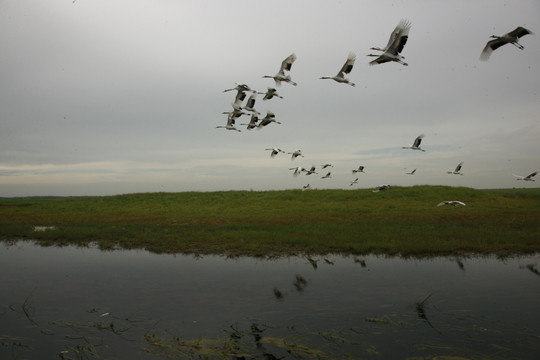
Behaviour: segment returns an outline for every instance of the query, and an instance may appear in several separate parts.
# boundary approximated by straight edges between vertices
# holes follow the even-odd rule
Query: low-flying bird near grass
[[[408,39],[408,35],[410,30],[411,25],[409,21],[402,19],[393,31],[390,36],[389,40],[387,44],[384,48],[370,48],[374,50],[382,51],[383,53],[379,55],[373,54],[369,54],[366,56],[376,57],[376,59],[370,62],[370,65],[374,65],[389,62],[396,62],[406,66],[409,65],[403,61],[404,58],[401,54],[406,43]]]
[[[271,153],[270,155],[273,159],[277,154],[281,153],[285,153],[286,152],[279,148],[268,148],[264,150],[268,150],[272,152]]]
[[[464,162],[460,162],[456,167],[454,171],[447,171],[448,174],[463,175],[460,171],[462,167],[463,163]]]
[[[355,173],[362,172],[360,173],[365,173],[364,170],[365,166],[359,166],[358,169],[353,169],[352,172],[353,176]]]
[[[497,49],[502,46],[508,44],[512,44],[521,50],[525,47],[518,42],[521,37],[532,33],[531,31],[523,27],[520,26],[512,31],[501,36],[492,35],[489,37],[494,39],[489,41],[488,41],[482,52],[480,56],[480,61],[487,61],[492,53]]]
[[[350,184],[350,186],[352,186],[358,183],[359,178],[355,178]]]
[[[390,185],[386,184],[381,184],[383,185],[380,185],[374,190],[371,192],[377,192],[385,190],[390,188]]]
[[[460,201],[454,200],[452,201],[446,201],[440,202],[437,206],[449,205],[456,206],[466,206],[466,204]]]
[[[420,149],[420,145],[424,136],[423,134],[422,134],[415,138],[413,145],[404,146],[401,148],[406,149],[419,150],[425,152],[425,150],[421,148]]]
[[[517,178],[516,179],[516,180],[531,181],[536,181],[532,178],[537,175],[538,172],[536,171],[526,176],[522,176],[514,174],[512,175]]]
[[[289,152],[288,154],[291,154],[291,160],[293,160],[300,156],[303,157],[304,157],[304,156],[301,151],[302,150],[298,149],[293,152]]]
[[[263,101],[269,100],[275,97],[281,98],[282,99],[284,97],[278,94],[276,89],[268,87],[267,91],[264,93],[259,92],[258,94],[264,94]]]
[[[355,85],[354,83],[350,82],[350,80],[346,78],[345,79],[345,74],[349,74],[353,68],[355,60],[356,60],[356,56],[354,53],[350,53],[345,63],[342,67],[340,71],[334,76],[332,77],[328,76],[324,76],[319,79],[331,79],[339,83],[344,83],[350,85],[354,87]]]
[[[293,53],[286,58],[286,59],[282,61],[279,72],[272,76],[268,75],[264,75],[263,78],[273,78],[277,86],[281,86],[281,82],[286,82],[292,85],[296,86],[298,84],[291,80],[290,75],[286,74],[285,71],[290,71],[293,64],[296,60],[297,56]]]

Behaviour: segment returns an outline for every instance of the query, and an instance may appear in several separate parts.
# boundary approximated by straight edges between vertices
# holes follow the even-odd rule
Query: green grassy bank
[[[268,256],[337,253],[349,254],[426,255],[490,254],[505,255],[540,252],[540,189],[480,190],[439,186],[416,186],[412,187],[395,187],[376,193],[370,190],[250,191],[163,193],[134,194],[99,197],[47,198],[0,198],[0,239],[7,241],[23,239],[34,240],[43,245],[96,244],[102,249],[123,248],[139,248],[154,252]],[[442,200],[458,200],[467,203],[466,207],[436,206]],[[50,227],[36,231],[36,226]]]

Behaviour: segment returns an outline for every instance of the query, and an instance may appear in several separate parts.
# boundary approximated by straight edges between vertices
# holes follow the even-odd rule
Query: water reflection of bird
[[[537,269],[536,264],[528,264],[524,266],[520,266],[521,269],[525,268],[532,272],[534,274],[540,276],[540,271]]]
[[[316,270],[318,267],[317,261],[310,257],[307,257],[308,262],[309,261],[313,268],[314,269]]]
[[[300,275],[296,274],[295,277],[295,281],[293,284],[295,287],[297,291],[302,292],[306,286],[307,284],[307,280],[303,277]]]
[[[332,265],[334,265],[334,262],[330,260],[325,258],[324,260],[327,264]]]
[[[359,263],[361,266],[362,267],[366,267],[366,263],[365,260],[361,259],[355,257],[354,260],[355,263]]]
[[[464,264],[461,260],[460,258],[455,258],[454,260],[458,266],[462,271],[465,271]]]
[[[280,290],[275,287],[274,286],[273,291],[275,298],[279,300],[283,298],[283,294]]]
[[[430,297],[434,294],[436,293],[436,291],[431,293],[423,299],[423,301],[414,305],[416,305],[416,309],[417,315],[420,320],[424,321],[434,330],[438,333],[440,334],[440,331],[435,328],[431,323],[427,317],[425,310],[425,304]]]

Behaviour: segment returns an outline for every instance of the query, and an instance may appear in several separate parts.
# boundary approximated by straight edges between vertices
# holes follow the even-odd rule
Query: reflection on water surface
[[[321,256],[272,259],[241,258],[229,259],[217,256],[158,255],[140,251],[103,251],[85,248],[43,248],[24,241],[9,245],[0,243],[0,341],[0,359],[41,358],[90,359],[231,358],[262,359],[431,358],[438,356],[457,356],[465,358],[532,359],[540,352],[540,290],[539,255],[501,260],[493,258],[464,258],[404,259],[400,258]]]

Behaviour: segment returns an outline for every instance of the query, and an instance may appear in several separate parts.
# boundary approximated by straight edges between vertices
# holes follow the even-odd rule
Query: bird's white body
[[[456,206],[466,206],[466,204],[460,201],[452,200],[454,201],[444,201],[438,204],[437,206],[449,205]]]
[[[355,59],[356,61],[356,56],[354,53],[350,53],[345,63],[342,67],[340,71],[334,76],[332,77],[326,76],[319,78],[322,79],[331,79],[339,83],[344,83],[350,85],[354,87],[355,85],[354,83],[350,82],[350,80],[345,77],[345,74],[349,74],[351,71],[354,65]]]

